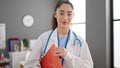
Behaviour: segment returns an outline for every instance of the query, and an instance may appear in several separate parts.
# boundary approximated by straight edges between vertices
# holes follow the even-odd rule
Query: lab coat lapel
[[[58,43],[57,34],[57,30],[56,28],[51,36],[51,39],[50,40],[51,44],[55,44],[58,48]]]
[[[58,44],[57,39],[57,30],[55,29],[51,35],[49,40],[45,54],[46,54],[46,53],[50,48],[53,44],[57,47],[58,47],[57,42]],[[48,36],[50,34],[49,32]],[[50,32],[51,32],[51,31],[50,30]]]

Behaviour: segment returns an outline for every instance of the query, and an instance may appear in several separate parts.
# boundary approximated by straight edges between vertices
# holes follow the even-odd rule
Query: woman
[[[46,53],[48,51],[52,44],[54,44],[58,47],[54,50],[53,54],[56,56],[58,56],[62,58],[63,68],[93,68],[93,63],[89,49],[87,43],[80,37],[70,30],[72,29],[68,28],[70,27],[71,21],[74,15],[74,10],[73,6],[70,2],[66,1],[59,1],[56,6],[54,12],[52,22],[52,30],[48,31],[44,33],[38,38],[37,42],[30,55],[26,63],[25,64],[25,68],[29,68],[33,67],[34,68],[36,67],[41,68],[41,65],[39,63],[39,59],[42,59],[39,57],[43,54],[41,53]]]

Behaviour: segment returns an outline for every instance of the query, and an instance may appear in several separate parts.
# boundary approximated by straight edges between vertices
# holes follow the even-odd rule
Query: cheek
[[[56,18],[58,23],[62,22],[62,19],[58,17]]]
[[[71,22],[72,21],[72,17],[68,19],[70,20],[69,21]]]
[[[68,18],[68,22],[71,23],[72,19],[73,18],[69,19]]]

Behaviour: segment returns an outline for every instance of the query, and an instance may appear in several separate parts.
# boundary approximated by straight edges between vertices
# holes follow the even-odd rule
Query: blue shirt
[[[63,35],[65,36],[59,36],[59,38],[60,46],[65,47],[67,36],[68,35]]]

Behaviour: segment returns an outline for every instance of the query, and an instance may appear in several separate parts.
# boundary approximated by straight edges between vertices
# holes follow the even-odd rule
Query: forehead
[[[72,6],[71,8],[70,4],[63,4],[58,8],[56,9],[58,10],[69,11],[73,11]]]

